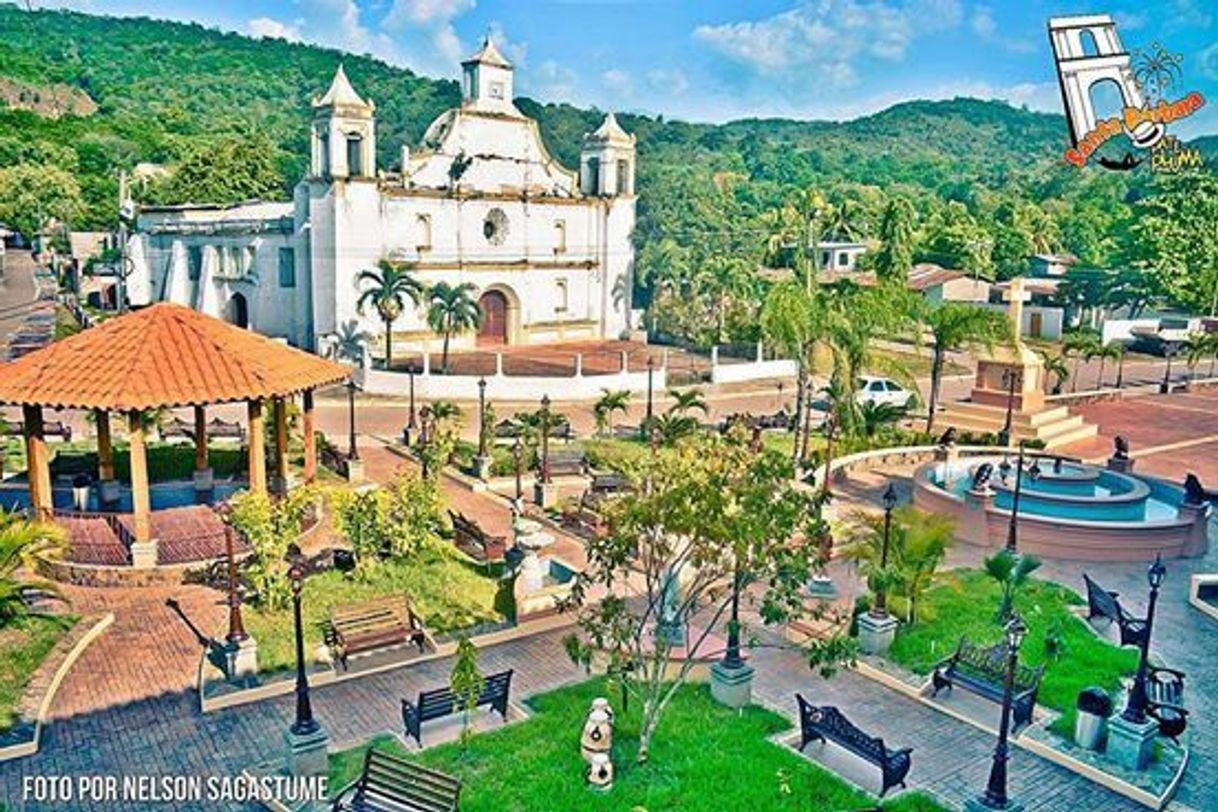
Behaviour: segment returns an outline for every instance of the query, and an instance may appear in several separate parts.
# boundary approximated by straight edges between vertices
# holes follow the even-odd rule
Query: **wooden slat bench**
[[[486,563],[500,563],[504,561],[509,539],[503,535],[495,535],[487,533],[475,522],[458,512],[450,510],[449,513],[453,528],[454,542],[458,548],[475,558]]]
[[[581,451],[551,451],[548,455],[549,472],[551,476],[581,476],[587,474],[588,464],[585,454]]]
[[[1121,645],[1139,646],[1146,629],[1145,619],[1136,618],[1120,605],[1117,593],[1105,590],[1084,573],[1083,577],[1086,586],[1088,605],[1088,620],[1101,617],[1118,624]]]
[[[1184,706],[1184,687],[1185,673],[1175,669],[1151,666],[1146,684],[1147,696],[1149,703],[1148,714],[1158,722],[1160,735],[1176,740],[1186,730],[1188,712]]]
[[[561,518],[561,523],[582,535],[599,536],[605,531],[606,525],[605,518],[598,509],[598,505],[602,500],[590,491],[585,493],[574,507],[563,512]]]
[[[933,689],[932,696],[937,696],[940,690],[958,685],[978,695],[995,702],[1003,701],[1008,652],[1005,642],[987,648],[975,645],[962,637],[954,654],[937,665],[932,675]],[[1044,665],[1034,668],[1017,663],[1014,678],[1012,698],[1013,718],[1017,729],[1031,722],[1041,679],[1044,671]]]
[[[368,749],[359,778],[340,793],[331,806],[332,812],[453,812],[458,810],[461,780],[376,749]]]
[[[445,717],[462,711],[460,700],[448,686],[441,688],[420,692],[417,701],[413,703],[406,699],[401,699],[402,718],[406,733],[421,746],[421,727],[423,722]],[[513,671],[508,670],[485,677],[483,689],[476,703],[477,707],[488,707],[497,711],[506,723],[511,682]]]
[[[410,608],[409,601],[405,596],[392,596],[359,603],[335,606],[331,611],[325,630],[325,640],[336,660],[347,670],[350,655],[380,650],[409,643],[418,647],[420,653],[435,649],[435,644],[419,619]]]
[[[813,706],[801,694],[797,693],[801,729],[800,752],[804,749],[810,741],[832,741],[857,756],[879,767],[882,774],[882,784],[881,797],[893,786],[905,787],[905,779],[911,767],[911,748],[894,750],[887,747],[882,738],[870,736],[848,720],[835,706]]]

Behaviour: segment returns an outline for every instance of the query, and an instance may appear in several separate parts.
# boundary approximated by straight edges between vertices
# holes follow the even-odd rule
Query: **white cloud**
[[[475,7],[475,0],[396,0],[382,23],[392,28],[411,23],[423,25],[444,24]]]
[[[971,28],[980,40],[986,43],[994,45],[1015,53],[1031,53],[1035,51],[1037,46],[1029,39],[1003,36],[997,22],[988,6],[978,5],[974,9],[969,22]]]
[[[299,41],[303,39],[300,29],[295,25],[289,24],[267,17],[260,17],[249,20],[247,24],[247,30],[253,36],[258,37],[277,38],[292,41]]]
[[[573,70],[551,59],[541,63],[534,68],[530,68],[523,76],[523,84],[529,94],[542,102],[561,101],[579,104],[581,99],[579,92],[579,77]]]
[[[465,48],[456,31],[453,21],[475,7],[475,0],[394,0],[393,4],[380,23],[388,31],[412,39],[419,38],[428,45],[428,53],[415,53],[411,63],[416,69],[450,75],[465,55]]]
[[[689,89],[690,83],[685,73],[678,68],[672,69],[657,69],[649,71],[646,76],[648,86],[657,91],[675,96],[681,96]]]
[[[717,53],[760,74],[772,76],[798,74],[802,81],[811,79],[845,88],[857,82],[857,64],[871,58],[895,63],[903,60],[912,42],[922,35],[959,26],[964,16],[959,0],[912,0],[899,4],[885,0],[805,0],[795,8],[761,20],[698,26],[693,33],[694,39]]]
[[[1201,50],[1197,55],[1198,71],[1207,78],[1218,79],[1218,41]]]
[[[620,96],[628,96],[633,94],[633,80],[630,74],[626,71],[619,69],[610,69],[601,74],[601,83],[610,91]]]

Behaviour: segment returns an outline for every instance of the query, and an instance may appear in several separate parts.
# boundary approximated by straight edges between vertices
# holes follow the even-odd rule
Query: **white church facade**
[[[358,276],[384,259],[407,266],[423,284],[472,284],[483,317],[480,330],[454,338],[453,347],[524,345],[570,340],[621,338],[630,331],[635,209],[635,143],[610,114],[596,131],[585,136],[578,171],[563,168],[546,152],[536,122],[524,116],[512,102],[512,67],[489,41],[464,64],[463,104],[439,116],[427,130],[419,150],[403,146],[399,171],[380,171],[376,165],[375,105],[358,95],[340,66],[326,94],[313,102],[310,166],[290,202],[140,209],[130,247],[134,268],[127,287],[133,305],[172,300],[322,353],[343,333],[358,329],[383,338],[384,325],[373,307],[360,314]],[[393,325],[395,348],[436,349],[440,340],[426,326],[425,306],[405,311]],[[384,340],[367,342],[374,352]]]

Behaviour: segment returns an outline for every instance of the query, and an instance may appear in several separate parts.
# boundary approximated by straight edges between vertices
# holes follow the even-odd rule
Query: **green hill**
[[[47,163],[62,167],[79,178],[87,206],[79,226],[102,227],[112,218],[116,170],[142,162],[173,163],[215,140],[256,131],[275,145],[274,166],[284,195],[301,174],[306,153],[310,97],[321,93],[340,59],[359,90],[377,103],[380,165],[392,166],[402,142],[416,143],[430,120],[460,99],[456,81],[426,78],[368,57],[279,40],[251,38],[192,25],[137,18],[109,18],[62,11],[27,11],[0,4],[0,76],[20,89],[7,100],[34,110],[0,109],[0,164]],[[846,182],[877,184],[908,183],[929,191],[964,182],[999,187],[1014,173],[1052,162],[1061,146],[1063,130],[1060,118],[1019,110],[1002,103],[959,99],[945,102],[912,102],[848,123],[748,119],[718,126],[623,115],[624,124],[639,135],[641,192],[672,172],[700,172],[704,182],[716,173],[738,173],[754,181],[758,205],[771,203],[789,186]],[[599,112],[521,99],[521,108],[539,119],[546,142],[565,164],[575,166],[580,136],[598,123]],[[89,115],[47,114],[45,102],[59,88],[87,97]]]

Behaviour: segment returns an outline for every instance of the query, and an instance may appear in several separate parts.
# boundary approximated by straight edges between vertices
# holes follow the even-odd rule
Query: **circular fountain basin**
[[[1039,460],[1040,474],[1033,479],[1025,470],[1019,485],[1019,549],[1045,556],[1097,561],[1146,559],[1160,553],[1166,556],[1198,555],[1206,551],[1208,506],[1181,505],[1183,490],[1168,483],[1084,464]],[[924,510],[956,516],[958,539],[995,548],[1005,543],[1015,494],[1015,473],[1012,467],[1003,477],[1000,457],[978,457],[940,461],[923,466],[915,475],[915,504]],[[974,471],[985,462],[995,467],[988,493],[971,492]]]

